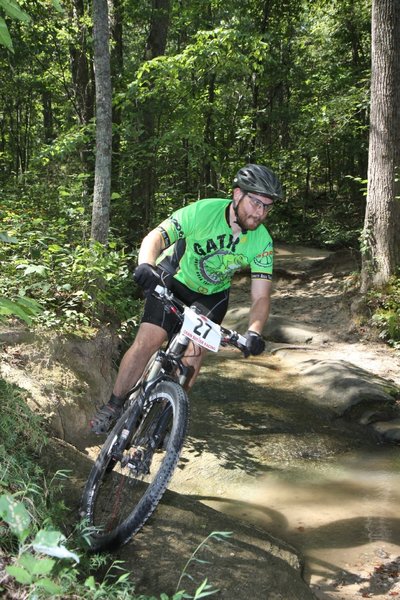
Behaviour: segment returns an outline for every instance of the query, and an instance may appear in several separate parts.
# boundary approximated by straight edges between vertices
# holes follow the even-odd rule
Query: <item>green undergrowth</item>
[[[378,329],[380,338],[400,351],[400,275],[391,278],[387,284],[383,287],[369,292],[367,298],[367,304],[372,314],[371,323]]]
[[[78,190],[71,193],[62,187],[46,189],[46,193],[33,185],[14,189],[5,195],[0,212],[2,227],[0,234],[0,260],[2,267],[0,275],[0,314],[16,314],[21,317],[18,311],[26,309],[26,301],[31,302],[27,309],[40,308],[31,315],[34,325],[67,333],[81,331],[89,335],[103,324],[111,324],[125,331],[136,318],[140,310],[137,289],[132,278],[132,272],[136,259],[136,248],[129,248],[112,230],[106,245],[91,241],[89,210],[79,199]]]
[[[113,560],[112,555],[87,553],[86,528],[84,523],[76,523],[75,529],[68,533],[64,529],[69,511],[62,500],[64,483],[69,473],[60,471],[49,477],[38,464],[38,457],[50,448],[43,421],[30,410],[26,402],[26,392],[0,379],[0,593],[0,597],[38,600],[45,598],[104,600],[178,600],[189,598],[197,600],[214,594],[218,591],[206,579],[196,584],[190,574],[190,566],[196,562],[206,563],[197,556],[210,540],[222,541],[230,536],[230,532],[212,532],[194,551],[187,561],[177,583],[176,592],[171,596],[161,592],[158,598],[135,594],[135,583],[121,561]],[[197,588],[191,596],[180,588],[184,578],[189,578]]]

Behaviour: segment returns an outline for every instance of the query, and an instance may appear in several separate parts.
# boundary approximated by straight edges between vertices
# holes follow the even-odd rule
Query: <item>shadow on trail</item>
[[[190,406],[191,416],[189,434],[184,447],[197,458],[207,451],[219,459],[224,469],[239,469],[254,474],[267,472],[276,468],[276,459],[319,460],[362,445],[369,446],[375,442],[365,428],[355,423],[338,422],[336,413],[329,406],[317,407],[296,384],[296,380],[286,373],[279,373],[276,367],[271,369],[266,358],[253,363],[219,358],[207,363],[190,395]],[[181,462],[180,467],[184,468],[187,459]]]
[[[376,596],[388,598],[394,596],[399,596],[398,587],[395,581],[399,576],[400,572],[400,555],[386,563],[377,564],[372,571],[367,575],[359,575],[341,567],[334,565],[329,562],[312,557],[312,572],[320,578],[318,585],[319,593],[318,597],[322,600],[330,600],[332,597],[332,589],[339,590],[351,585],[358,584],[357,597],[361,597],[370,598]],[[379,563],[379,558],[377,557],[375,562]]]
[[[223,513],[236,519],[246,514],[246,521],[261,525],[264,530],[275,536],[277,531],[298,548],[300,545],[303,551],[315,549],[346,548],[365,545],[374,541],[378,541],[400,545],[400,519],[371,516],[357,517],[337,520],[317,527],[290,528],[287,518],[280,512],[260,503],[248,502],[216,496],[208,496],[196,495],[190,497],[201,502],[214,502],[223,507]]]
[[[278,511],[261,504],[214,496],[205,496],[197,495],[192,498],[202,502],[216,503],[221,511],[236,521],[242,519],[248,523],[252,523],[272,535],[278,535],[297,548],[306,556],[308,565],[305,580],[309,582],[312,575],[319,577],[318,587],[321,593],[326,591],[327,595],[319,595],[320,598],[333,598],[329,593],[334,589],[355,584],[360,586],[360,594],[380,595],[389,593],[400,573],[400,557],[389,560],[388,553],[376,551],[374,564],[367,576],[365,572],[361,575],[316,556],[312,551],[319,551],[329,549],[351,548],[365,546],[373,542],[380,542],[400,545],[400,519],[375,516],[367,516],[336,520],[318,527],[291,528],[285,516]],[[347,483],[340,483],[339,496],[343,498],[354,496],[357,487]]]
[[[190,565],[189,572],[190,578],[184,578],[180,587],[192,593],[205,577],[220,590],[217,597],[229,600],[240,598],[265,599],[268,589],[279,589],[284,598],[295,598],[299,600],[311,600],[313,596],[301,577],[300,564],[297,552],[288,544],[280,542],[261,529],[233,519],[211,508],[189,496],[167,491],[156,511],[142,531],[137,534],[129,545],[115,556],[124,560],[134,573],[138,593],[152,593],[162,590],[172,594],[185,564],[192,554],[211,532],[232,532],[232,536],[221,541],[210,538]]]

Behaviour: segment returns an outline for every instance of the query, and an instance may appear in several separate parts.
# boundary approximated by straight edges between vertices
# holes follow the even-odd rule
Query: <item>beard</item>
[[[237,210],[236,220],[238,224],[242,230],[254,230],[258,228],[262,221],[259,217],[250,216],[243,210],[241,210],[241,206],[239,202],[238,212]]]

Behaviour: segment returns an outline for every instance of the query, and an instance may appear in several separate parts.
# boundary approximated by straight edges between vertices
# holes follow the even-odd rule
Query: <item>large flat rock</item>
[[[221,541],[209,540],[196,556],[202,563],[193,561],[187,571],[193,579],[184,577],[179,587],[193,594],[205,578],[220,591],[213,597],[226,600],[313,600],[315,596],[302,578],[302,565],[298,555],[294,549],[253,526],[249,526],[188,497],[168,491],[153,517],[145,527],[121,553],[121,557],[133,570],[138,592],[158,595],[161,589],[172,595],[185,565],[194,551],[212,531],[232,532],[232,537]]]

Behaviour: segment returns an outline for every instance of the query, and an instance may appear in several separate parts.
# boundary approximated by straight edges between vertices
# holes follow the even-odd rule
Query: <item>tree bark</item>
[[[86,24],[86,14],[89,9],[89,2],[86,0],[72,0],[70,7],[70,18],[73,25],[77,32],[75,41],[70,44],[69,52],[72,81],[73,98],[72,103],[79,124],[83,126],[88,126],[94,115],[94,77],[91,56],[91,51],[89,39],[90,33]],[[92,143],[83,143],[80,149],[80,157],[83,169],[90,177],[84,184],[84,194],[89,199],[93,184],[93,172],[94,168],[93,159],[93,152]]]
[[[92,73],[88,59],[88,34],[87,27],[83,25],[83,21],[85,14],[85,0],[73,0],[71,18],[75,26],[79,32],[79,45],[70,45],[70,59],[71,71],[74,94],[74,107],[80,124],[87,125],[92,118],[94,113],[94,99]]]
[[[93,0],[94,50],[95,83],[96,93],[96,149],[95,172],[91,235],[92,239],[105,244],[108,238],[111,178],[112,125],[112,97],[110,64],[108,10],[107,0]]]
[[[44,139],[45,143],[50,144],[54,139],[53,119],[52,100],[52,93],[48,90],[43,90],[42,95],[43,115],[43,119]]]
[[[365,293],[369,288],[384,285],[395,272],[400,263],[400,192],[398,180],[400,176],[400,54],[398,50],[400,42],[400,0],[373,0],[372,11],[372,57],[370,129],[367,202],[362,243],[363,258],[362,265],[361,292]]]
[[[123,4],[122,0],[109,0],[110,21],[110,36],[112,41],[112,45],[110,57],[111,63],[111,76],[112,86],[115,95],[120,91],[123,74],[124,61],[123,50]],[[120,105],[112,106],[112,120],[113,124],[112,145],[112,191],[119,191],[120,185],[121,138],[121,131],[122,115]]]
[[[216,77],[214,73],[211,73],[208,77],[208,101],[205,110],[205,125],[204,138],[206,153],[204,157],[203,173],[204,189],[206,196],[209,196],[211,191],[216,191],[217,187],[217,179],[214,167],[210,158],[210,154],[212,154],[215,143],[214,103],[215,99],[215,89]]]
[[[134,175],[134,182],[132,188],[132,196],[131,201],[133,210],[131,228],[132,232],[141,236],[148,231],[151,223],[156,176],[155,135],[156,111],[156,103],[152,99],[141,102],[139,109],[142,131],[139,137],[139,143],[144,155],[142,162]],[[152,15],[145,53],[145,60],[151,60],[165,53],[169,26],[170,8],[170,0],[152,0]],[[140,217],[137,213],[137,198],[141,199]],[[149,86],[153,87],[153,83],[149,79]]]

